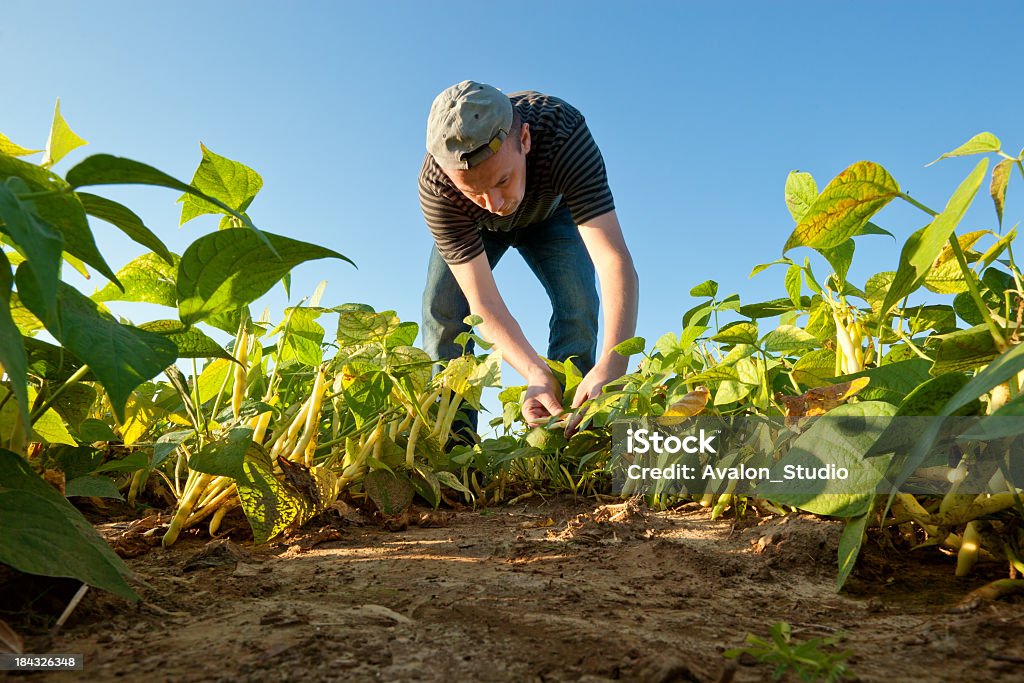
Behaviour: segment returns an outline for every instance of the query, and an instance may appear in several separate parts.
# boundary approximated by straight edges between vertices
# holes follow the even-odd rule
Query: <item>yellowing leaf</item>
[[[45,153],[41,163],[44,168],[48,168],[55,164],[73,150],[88,143],[72,131],[62,116],[60,110],[60,101],[58,97],[56,104],[50,134],[48,138]]]
[[[898,184],[884,168],[872,162],[860,161],[850,166],[831,181],[807,210],[786,243],[784,252],[799,246],[808,246],[820,249],[829,249],[839,245],[860,231],[870,217],[901,193]]]
[[[78,444],[69,432],[60,416],[52,409],[48,409],[33,425],[33,431],[36,436],[41,438],[51,444],[64,444],[74,446]]]
[[[121,426],[121,437],[125,445],[132,445],[144,436],[158,419],[158,409],[146,398],[133,394],[129,399],[125,408],[125,419]]]
[[[987,234],[991,234],[990,230],[980,230],[957,236],[957,240],[961,248],[965,252],[976,244],[981,238]],[[955,255],[951,246],[948,243],[942,250],[934,262],[933,267],[938,267],[947,262],[955,261]]]
[[[0,153],[15,157],[26,156],[40,152],[41,150],[34,150],[25,148],[13,142],[0,132]]]
[[[657,419],[658,424],[668,426],[679,424],[689,417],[695,416],[703,411],[709,401],[710,393],[706,387],[700,386],[686,394],[678,401],[667,408],[662,416]]]
[[[994,203],[998,218],[999,224],[1002,225],[1006,191],[1014,160],[1010,159],[1005,159],[996,164],[992,172],[990,188],[990,194]]]
[[[924,287],[933,292],[944,294],[955,294],[969,290],[951,246],[948,243],[942,250],[928,271],[923,282]],[[981,230],[957,236],[957,241],[970,262],[978,260],[979,255],[969,249],[985,234],[992,234],[987,230]]]
[[[981,257],[981,264],[978,273],[989,267],[1016,238],[1017,234],[1017,224],[1003,236],[987,250]]]

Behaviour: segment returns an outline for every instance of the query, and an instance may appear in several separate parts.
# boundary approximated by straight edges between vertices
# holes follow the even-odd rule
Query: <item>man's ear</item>
[[[521,138],[521,143],[523,154],[529,153],[531,144],[531,138],[529,128],[529,124],[524,121],[521,125],[521,130],[520,134]]]

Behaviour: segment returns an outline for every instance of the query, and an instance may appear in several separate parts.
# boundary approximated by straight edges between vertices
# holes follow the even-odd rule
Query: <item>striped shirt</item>
[[[457,189],[428,152],[419,173],[419,194],[422,211],[440,254],[448,264],[464,264],[484,251],[480,230],[508,231],[543,221],[564,203],[578,226],[615,209],[602,156],[580,112],[563,100],[533,91],[525,91],[508,95],[523,121],[529,124],[532,146],[526,157],[526,192],[519,207],[511,216],[500,216],[476,205]]]

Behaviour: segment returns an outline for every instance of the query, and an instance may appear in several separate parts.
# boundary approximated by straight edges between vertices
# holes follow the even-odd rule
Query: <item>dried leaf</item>
[[[787,415],[786,420],[787,427],[797,423],[800,418],[817,416],[822,415],[835,408],[865,388],[870,382],[869,377],[861,377],[848,382],[812,389],[800,396],[777,396],[781,403],[785,406]]]

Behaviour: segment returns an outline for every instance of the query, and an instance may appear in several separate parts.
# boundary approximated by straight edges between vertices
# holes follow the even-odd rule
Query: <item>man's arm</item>
[[[629,359],[612,351],[614,346],[635,335],[637,319],[639,286],[638,277],[631,256],[625,243],[616,214],[613,210],[588,221],[579,227],[581,236],[594,264],[600,285],[604,327],[602,349],[595,365],[577,387],[572,406],[576,408],[588,399],[598,396],[605,384],[622,376],[627,368]],[[573,422],[567,430],[571,432],[575,426]]]
[[[526,379],[528,386],[523,402],[523,415],[528,423],[541,422],[550,417],[561,413],[561,391],[550,370],[526,339],[517,321],[512,317],[499,293],[485,253],[481,253],[466,263],[450,265],[451,271],[467,299],[471,312],[484,319],[479,328],[484,337],[502,352],[502,357]]]

